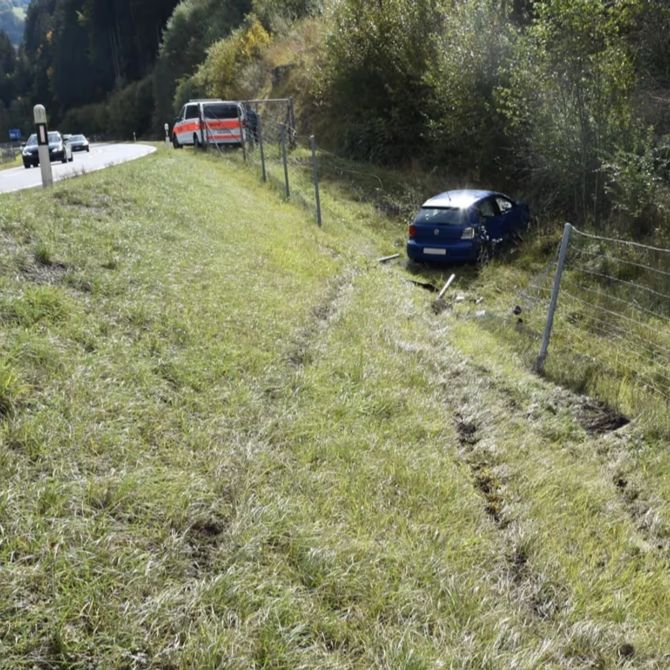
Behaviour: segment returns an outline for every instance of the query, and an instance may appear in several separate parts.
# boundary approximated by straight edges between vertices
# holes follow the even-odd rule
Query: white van
[[[236,101],[226,101],[219,99],[208,99],[204,100],[191,100],[183,106],[174,124],[172,134],[172,143],[175,148],[180,148],[186,145],[199,146],[210,144],[220,145],[225,144],[240,145],[247,140],[246,117],[243,105]]]

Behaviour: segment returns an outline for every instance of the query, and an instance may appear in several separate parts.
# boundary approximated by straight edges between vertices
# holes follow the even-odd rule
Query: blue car
[[[528,206],[498,192],[483,190],[462,189],[444,192],[427,200],[422,206],[413,222],[409,227],[409,238],[407,244],[407,254],[410,259],[423,262],[475,262],[490,254],[496,244],[513,238],[528,228],[530,217]]]

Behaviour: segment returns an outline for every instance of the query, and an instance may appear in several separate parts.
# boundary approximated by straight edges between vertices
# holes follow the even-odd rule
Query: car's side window
[[[497,195],[496,199],[496,203],[501,214],[505,214],[510,211],[513,207],[513,202],[506,198]]]
[[[185,117],[183,118],[188,119],[199,118],[198,110],[198,106],[196,105],[187,105],[186,108],[185,113]]]
[[[182,107],[176,119],[180,121],[184,119],[185,106],[182,106]]]
[[[486,199],[478,204],[477,207],[480,217],[487,218],[495,217],[496,213],[493,203],[491,199]]]

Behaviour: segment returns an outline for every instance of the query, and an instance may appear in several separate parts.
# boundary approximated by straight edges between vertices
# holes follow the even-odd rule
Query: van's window
[[[187,105],[184,118],[187,119],[199,118],[198,107],[197,103],[192,105]]]
[[[210,119],[238,119],[238,108],[236,105],[226,104],[206,104],[208,105],[203,105],[204,117]]]
[[[415,220],[415,224],[427,224],[431,225],[435,224],[448,225],[462,225],[464,222],[464,210],[459,208],[421,208]]]

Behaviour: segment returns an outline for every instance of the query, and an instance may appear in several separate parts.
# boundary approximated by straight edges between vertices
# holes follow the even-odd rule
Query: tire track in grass
[[[630,659],[656,661],[661,658],[642,619],[631,625],[616,624],[617,619],[587,614],[594,606],[580,599],[589,572],[564,573],[565,567],[586,563],[580,570],[585,572],[593,554],[580,555],[581,546],[574,547],[566,562],[559,555],[548,564],[532,542],[545,519],[527,515],[529,510],[545,502],[524,500],[525,457],[538,475],[537,464],[547,463],[547,473],[538,481],[564,478],[560,470],[553,474],[551,464],[560,465],[572,487],[579,476],[597,477],[593,484],[585,480],[584,499],[590,505],[602,504],[600,496],[608,496],[620,506],[609,518],[592,515],[593,534],[603,535],[610,524],[618,527],[617,543],[605,549],[611,557],[597,569],[610,571],[618,552],[626,552],[627,542],[649,544],[650,537],[659,549],[657,569],[663,564],[668,526],[660,523],[648,496],[643,504],[635,503],[641,495],[631,476],[611,462],[611,443],[618,444],[619,453],[627,451],[621,432],[627,421],[594,401],[557,388],[528,374],[528,382],[517,372],[517,379],[503,377],[495,368],[505,368],[492,358],[492,369],[468,360],[457,362],[441,342],[435,349],[443,371],[441,380],[447,402],[453,406],[454,423],[460,439],[460,456],[472,474],[473,486],[480,491],[486,512],[510,549],[505,552],[512,585],[533,616],[556,628],[556,635],[547,649],[547,658],[570,664],[578,657],[599,667],[616,667]],[[516,449],[509,440],[510,431],[526,425]],[[566,526],[567,536],[587,538],[589,527],[577,531]],[[590,578],[600,583],[596,593],[603,598],[603,577],[596,572]],[[514,382],[529,383],[528,389],[514,389]],[[639,583],[640,599],[644,598],[645,583]],[[587,543],[582,550],[593,553],[593,543]],[[570,502],[550,501],[569,508]],[[660,572],[651,581],[649,587],[662,577]],[[607,612],[607,601],[599,605]],[[564,517],[563,523],[571,523],[570,517]],[[551,532],[561,534],[560,526]],[[561,545],[560,537],[552,544]],[[632,531],[637,537],[626,537]],[[607,514],[607,506],[599,514]]]
[[[501,535],[501,541],[505,548],[506,581],[514,599],[523,605],[529,614],[539,620],[550,620],[566,605],[565,589],[554,580],[548,580],[536,570],[523,540],[523,521],[514,509],[519,506],[509,485],[511,474],[505,464],[504,449],[499,449],[495,438],[496,430],[505,419],[500,415],[504,412],[514,412],[513,406],[503,393],[498,399],[501,410],[495,412],[480,400],[484,388],[491,388],[489,380],[483,377],[481,368],[473,367],[476,376],[471,375],[468,363],[453,360],[442,385],[448,407],[456,407],[453,416],[454,425],[459,438],[459,457],[469,469],[474,487],[482,497],[484,510]]]

